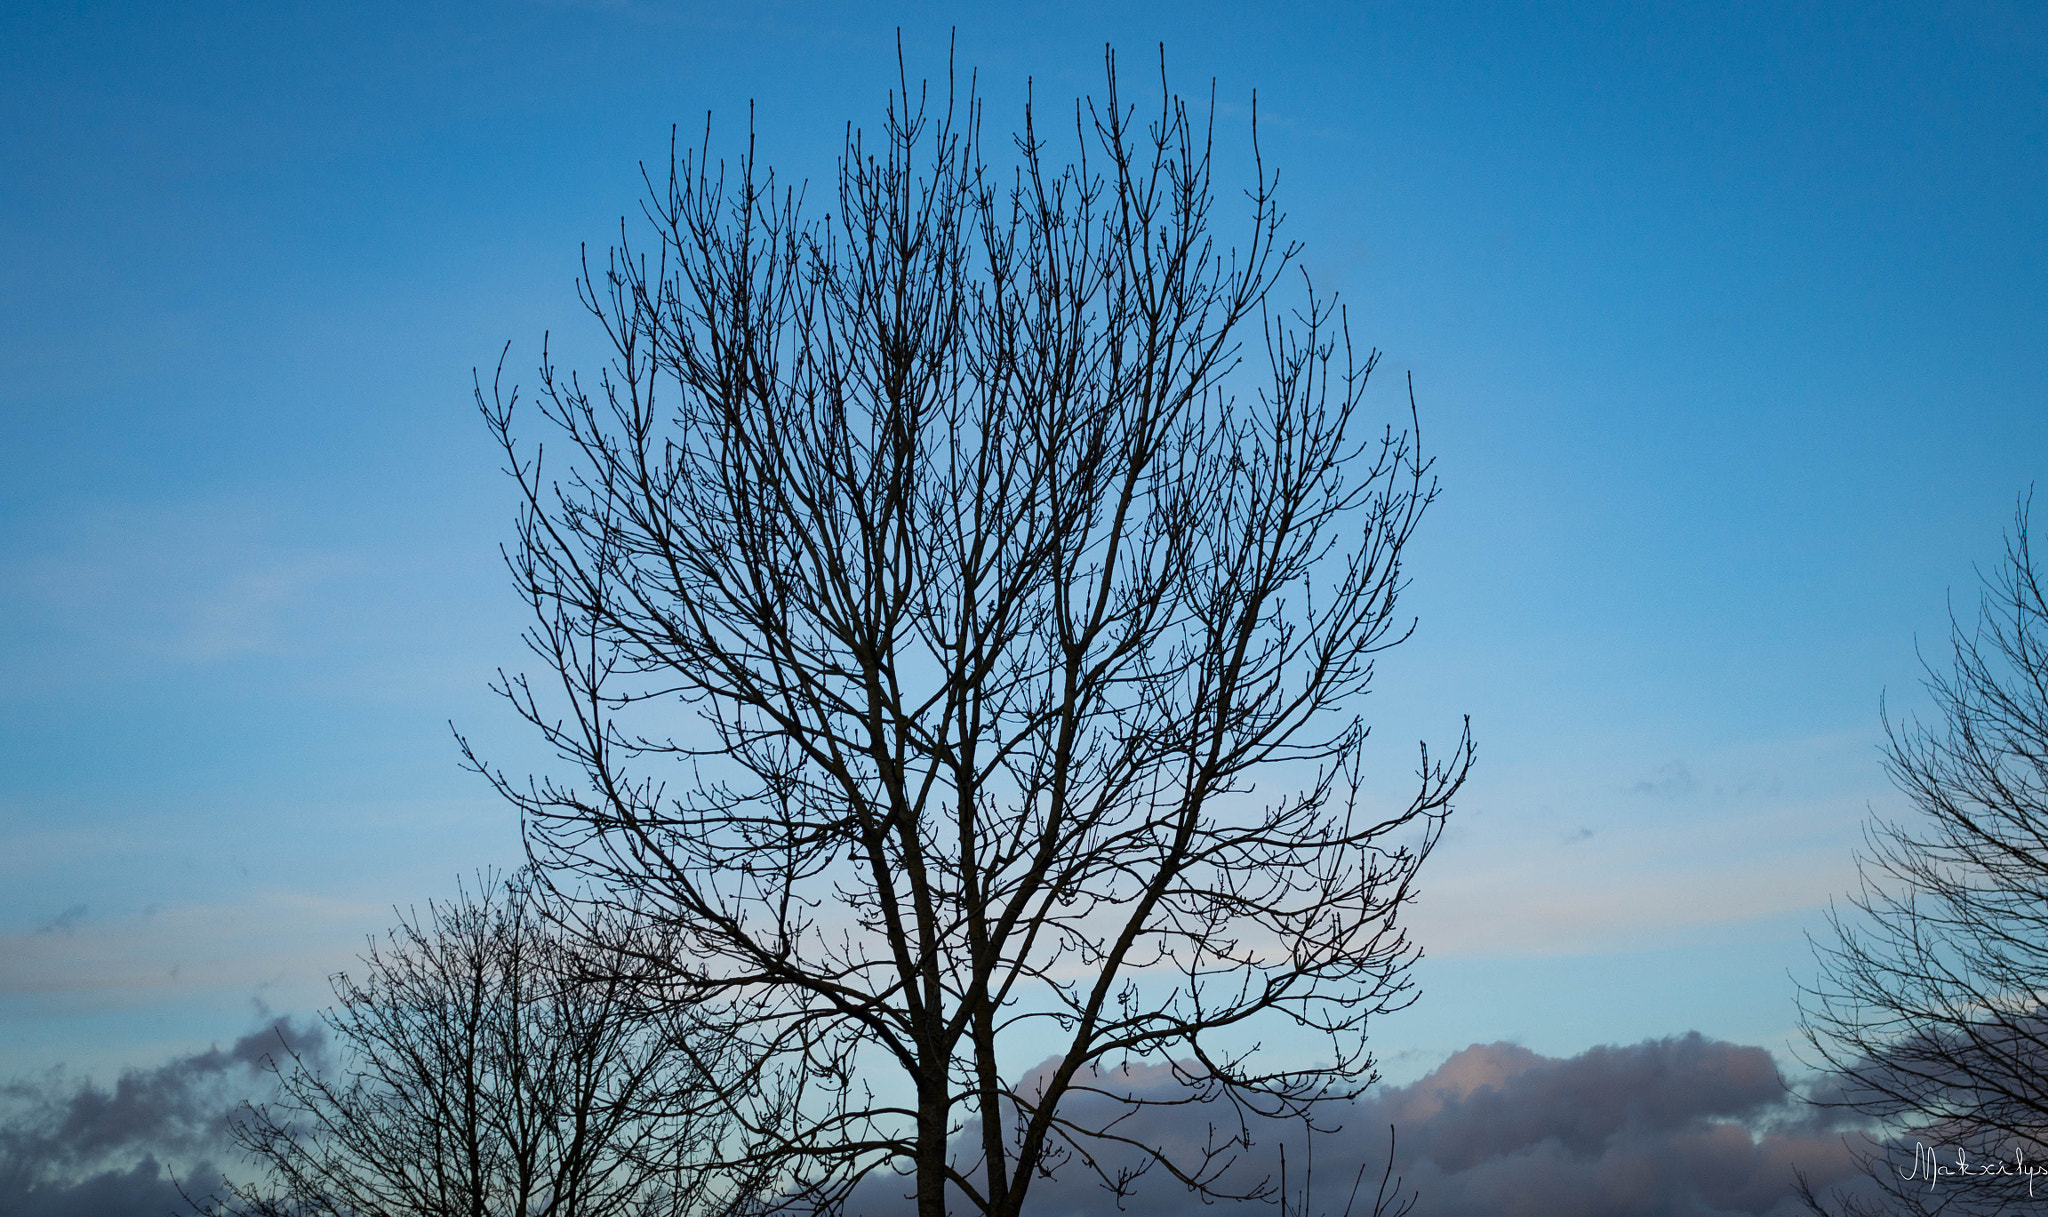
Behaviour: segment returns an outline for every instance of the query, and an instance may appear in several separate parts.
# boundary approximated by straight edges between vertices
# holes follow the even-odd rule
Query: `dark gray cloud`
[[[1231,1170],[1240,1184],[1277,1174],[1282,1143],[1296,1195],[1305,1154],[1314,1154],[1313,1212],[1341,1213],[1362,1167],[1367,1177],[1356,1212],[1364,1217],[1386,1159],[1389,1124],[1399,1130],[1394,1168],[1417,1198],[1415,1217],[1789,1217],[1802,1210],[1794,1194],[1796,1168],[1823,1189],[1856,1176],[1835,1120],[1789,1091],[1768,1051],[1688,1035],[1551,1059],[1511,1044],[1473,1045],[1412,1085],[1380,1088],[1327,1120],[1342,1126],[1304,1148],[1298,1126],[1270,1123],[1252,1128],[1255,1143]],[[1153,1107],[1130,1113],[1117,1132],[1186,1154],[1200,1145],[1221,1113],[1197,1107]],[[1090,1174],[1072,1164],[1035,1185],[1028,1209],[1037,1217],[1075,1217],[1115,1212],[1117,1205]],[[1122,1209],[1139,1216],[1274,1213],[1268,1205],[1203,1204],[1157,1169],[1141,1179]],[[1173,1094],[1173,1082],[1162,1067],[1119,1075],[1118,1085],[1155,1099]],[[860,1209],[877,1215],[898,1209],[871,1187]]]
[[[1567,1214],[1622,1217],[1792,1214],[1801,1210],[1793,1194],[1796,1167],[1822,1186],[1853,1173],[1853,1164],[1830,1120],[1790,1095],[1770,1055],[1761,1048],[1719,1043],[1696,1034],[1620,1047],[1600,1047],[1568,1059],[1546,1058],[1512,1045],[1472,1046],[1426,1078],[1361,1104],[1352,1123],[1395,1124],[1402,1136],[1396,1165],[1422,1198],[1417,1213],[1446,1216]]]
[[[264,1060],[286,1042],[303,1054],[318,1054],[320,1033],[279,1018],[235,1041],[230,1047],[184,1056],[156,1068],[124,1070],[111,1087],[71,1079],[63,1070],[0,1084],[0,1214],[21,1217],[155,1217],[185,1208],[172,1181],[172,1170],[203,1194],[219,1179],[215,1164],[234,1156],[227,1139],[227,1119],[244,1101],[266,1094]]]

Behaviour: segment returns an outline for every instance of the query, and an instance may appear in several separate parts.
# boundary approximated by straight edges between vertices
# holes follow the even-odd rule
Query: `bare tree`
[[[1833,1075],[1832,1102],[1870,1121],[1864,1161],[1879,1200],[1839,1200],[1845,1212],[2000,1212],[2048,1199],[2037,1172],[2048,1166],[2048,602],[2029,549],[2027,508],[2022,505],[1999,575],[1988,579],[1977,627],[1954,624],[1951,670],[1928,669],[1927,687],[1943,720],[1936,726],[1886,721],[1888,771],[1914,808],[1913,819],[1873,822],[1859,864],[1861,887],[1845,912],[1830,914],[1830,940],[1816,947],[1821,978],[1802,995],[1802,1029],[1818,1063]]]
[[[645,961],[753,1062],[749,1086],[731,1091],[732,1162],[774,1162],[789,1204],[833,1207],[879,1169],[909,1176],[917,1213],[1018,1214],[1033,1177],[1068,1162],[1126,1194],[1136,1178],[1119,1145],[1196,1190],[1219,1194],[1251,1113],[1302,1117],[1373,1082],[1367,1020],[1408,1001],[1415,948],[1396,921],[1472,758],[1468,734],[1389,806],[1364,791],[1365,726],[1354,712],[1380,652],[1404,639],[1402,556],[1435,489],[1413,433],[1359,417],[1373,356],[1355,357],[1342,311],[1307,288],[1283,305],[1274,290],[1294,259],[1258,148],[1235,245],[1212,231],[1211,126],[1165,87],[1148,118],[1119,98],[1112,58],[1105,101],[1075,107],[1076,159],[1057,164],[1029,106],[1007,170],[984,159],[979,102],[894,92],[879,140],[851,128],[826,215],[746,155],[734,166],[672,151],[667,177],[650,177],[651,254],[624,233],[603,270],[585,270],[585,302],[614,351],[595,385],[543,363],[537,405],[557,446],[518,443],[514,391],[477,392],[525,502],[508,563],[537,618],[528,640],[548,679],[507,678],[502,691],[578,775],[516,781],[470,756],[522,812],[537,864],[586,885],[585,916],[623,900],[666,919],[675,953]],[[1119,1065],[1171,1061],[1183,1079],[1196,1148],[1125,1145]]]
[[[323,1014],[333,1061],[326,1070],[283,1043],[273,1062],[279,1098],[246,1108],[231,1132],[263,1175],[200,1207],[221,1213],[279,1217],[687,1217],[728,1207],[744,1187],[713,1195],[693,1168],[697,1157],[711,1155],[717,1126],[689,1113],[694,1092],[717,1083],[702,1067],[709,1054],[681,1047],[692,1028],[671,1014],[652,1021],[633,1004],[636,976],[629,960],[570,945],[550,927],[522,888],[486,878],[477,890],[404,921],[363,957],[364,978],[333,977],[336,1004]]]

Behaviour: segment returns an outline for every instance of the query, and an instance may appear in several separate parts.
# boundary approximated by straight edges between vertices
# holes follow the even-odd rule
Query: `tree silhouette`
[[[1212,125],[1165,86],[1147,117],[1120,97],[1112,57],[1104,100],[1075,106],[1075,159],[1057,164],[1029,106],[1007,171],[984,159],[979,101],[893,92],[879,140],[851,128],[824,215],[756,162],[677,154],[650,184],[651,253],[627,235],[582,285],[613,354],[594,385],[543,362],[536,404],[554,446],[523,446],[515,432],[516,389],[477,392],[524,500],[509,565],[536,621],[527,639],[548,679],[508,678],[501,688],[576,777],[515,779],[469,755],[522,812],[532,856],[594,922],[627,905],[662,921],[661,989],[740,1047],[749,1082],[721,1096],[737,1126],[724,1165],[772,1163],[788,1204],[832,1206],[879,1169],[905,1175],[918,1213],[1018,1214],[1032,1179],[1061,1165],[1094,1170],[1121,1196],[1144,1170],[1110,1165],[1121,1109],[1154,1099],[1118,1086],[1120,1064],[1171,1061],[1195,1132],[1183,1146],[1140,1145],[1146,1165],[1210,1195],[1275,1195],[1271,1182],[1233,1191],[1223,1179],[1253,1113],[1302,1117],[1373,1082],[1367,1020],[1408,1001],[1415,948],[1396,921],[1471,762],[1470,735],[1419,767],[1412,791],[1384,807],[1364,791],[1365,724],[1354,714],[1380,652],[1404,639],[1402,558],[1435,488],[1414,432],[1362,419],[1371,355],[1355,356],[1342,310],[1307,287],[1283,305],[1275,291],[1298,251],[1281,239],[1273,176],[1257,158],[1234,245],[1212,230]]]
[[[247,1108],[231,1127],[234,1138],[263,1174],[198,1207],[205,1211],[251,1217],[698,1217],[747,1200],[743,1178],[728,1176],[715,1194],[693,1165],[714,1152],[719,1125],[698,1114],[698,1092],[719,1084],[705,1069],[715,1053],[682,1048],[698,1032],[674,1011],[648,1017],[636,1004],[641,969],[615,947],[598,950],[566,942],[541,915],[528,892],[488,877],[450,903],[430,903],[426,918],[408,917],[363,956],[364,977],[334,976],[335,1005],[322,1014],[333,1059],[325,1068],[282,1043],[272,1061],[279,1097]],[[612,932],[612,943],[629,943],[630,933]]]
[[[2045,1193],[2016,1163],[2039,1170],[2048,1156],[2048,773],[2048,602],[2030,551],[2025,506],[2021,507],[2000,574],[1988,578],[1977,628],[1953,625],[1951,670],[1929,669],[1927,687],[1943,720],[1936,726],[1886,721],[1888,771],[1913,805],[1913,818],[1871,824],[1850,911],[1831,915],[1831,940],[1816,946],[1820,979],[1802,995],[1802,1031],[1818,1062],[1834,1077],[1834,1103],[1871,1121],[1864,1161],[1878,1200],[1838,1199],[1843,1212],[2000,1212],[2037,1204]],[[1930,1179],[1935,1164],[1951,1173]]]

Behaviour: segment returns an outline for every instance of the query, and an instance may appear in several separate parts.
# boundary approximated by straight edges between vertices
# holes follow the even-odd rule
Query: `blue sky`
[[[1849,882],[1862,817],[1898,806],[1878,766],[1878,696],[1918,704],[1916,644],[1939,657],[1950,607],[1973,614],[1975,580],[2048,453],[2048,21],[2026,4],[1417,6],[616,4],[10,4],[0,25],[0,1003],[0,1072],[149,1062],[248,1030],[257,1010],[309,1010],[364,936],[475,867],[517,858],[514,818],[456,765],[451,719],[517,768],[532,748],[484,685],[519,658],[519,612],[496,557],[514,506],[469,399],[469,375],[509,341],[522,371],[550,328],[571,356],[589,346],[572,293],[579,242],[603,248],[639,197],[638,163],[665,155],[671,122],[736,138],[752,105],[763,153],[789,177],[825,179],[846,125],[878,119],[902,32],[912,72],[942,73],[950,29],[1002,129],[1032,80],[1041,100],[1097,89],[1104,43],[1147,65],[1162,40],[1178,88],[1217,91],[1222,141],[1241,150],[1251,92],[1305,266],[1352,305],[1354,334],[1386,352],[1376,402],[1391,413],[1411,372],[1444,489],[1413,562],[1417,638],[1388,659],[1367,708],[1391,772],[1471,713],[1482,760],[1416,908],[1423,1001],[1379,1032],[1391,1076],[1412,1078],[1470,1042],[1509,1039],[1550,1054],[1686,1031],[1781,1049],[1820,908]]]

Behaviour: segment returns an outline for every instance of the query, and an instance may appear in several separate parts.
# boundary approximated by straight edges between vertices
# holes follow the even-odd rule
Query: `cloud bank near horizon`
[[[1389,1125],[1397,1130],[1393,1168],[1419,1217],[1785,1217],[1804,1211],[1793,1192],[1798,1169],[1820,1190],[1855,1186],[1860,1175],[1838,1120],[1789,1089],[1768,1051],[1690,1034],[1551,1058],[1510,1043],[1472,1045],[1411,1085],[1378,1088],[1326,1121],[1342,1126],[1304,1146],[1298,1127],[1273,1121],[1253,1128],[1254,1143],[1231,1168],[1234,1183],[1279,1177],[1282,1146],[1288,1158],[1290,1199],[1300,1201],[1301,1163],[1312,1154],[1314,1173],[1306,1212],[1343,1214],[1354,1180],[1364,1178],[1353,1213],[1365,1217],[1386,1161]],[[227,1115],[263,1088],[263,1059],[285,1039],[302,1052],[319,1053],[319,1030],[279,1018],[223,1048],[181,1057],[157,1068],[127,1070],[109,1087],[71,1079],[61,1070],[0,1085],[0,1210],[21,1217],[101,1217],[114,1213],[168,1213],[183,1208],[170,1172],[203,1195],[233,1152],[225,1136]],[[1057,1176],[1036,1182],[1027,1207],[1034,1217],[1089,1217],[1118,1207],[1089,1172],[1071,1161]],[[1120,1134],[1187,1154],[1205,1138],[1214,1108],[1140,1107],[1119,1126]],[[1229,1214],[1272,1214],[1269,1204],[1221,1203],[1208,1208],[1162,1170],[1143,1175],[1121,1207],[1134,1217],[1176,1217],[1199,1210]],[[901,1217],[907,1181],[884,1175],[864,1183],[847,1211],[860,1217]],[[1114,1074],[1115,1088],[1153,1099],[1170,1097],[1176,1084],[1164,1066]],[[1084,1097],[1068,1111],[1083,1118],[1110,1100]]]
[[[1252,1129],[1255,1142],[1231,1169],[1238,1184],[1280,1176],[1280,1147],[1286,1146],[1291,1201],[1299,1199],[1301,1163],[1312,1152],[1315,1173],[1307,1213],[1343,1213],[1355,1179],[1364,1178],[1353,1213],[1367,1214],[1386,1162],[1389,1124],[1397,1130],[1393,1171],[1416,1200],[1415,1217],[1788,1217],[1804,1211],[1795,1194],[1795,1169],[1820,1189],[1854,1184],[1859,1172],[1831,1112],[1809,1106],[1789,1088],[1766,1049],[1715,1041],[1694,1033],[1552,1059],[1506,1042],[1467,1047],[1412,1085],[1378,1088],[1327,1121],[1342,1126],[1304,1148],[1299,1127],[1275,1122]],[[1118,1126],[1118,1134],[1189,1153],[1198,1149],[1210,1123],[1231,1118],[1217,1109],[1138,1107]],[[1091,1173],[1070,1163],[1066,1171],[1035,1183],[1026,1207],[1038,1217],[1085,1217],[1117,1206]],[[1134,1217],[1166,1217],[1197,1211],[1236,1214],[1272,1213],[1270,1204],[1225,1202],[1206,1208],[1180,1184],[1156,1168],[1140,1179],[1121,1207]],[[869,1180],[848,1210],[864,1217],[900,1214],[907,1180]],[[1117,1085],[1145,1098],[1169,1098],[1176,1086],[1165,1066],[1118,1074]],[[1138,1163],[1112,1154],[1103,1160],[1112,1169]]]

